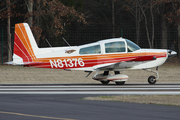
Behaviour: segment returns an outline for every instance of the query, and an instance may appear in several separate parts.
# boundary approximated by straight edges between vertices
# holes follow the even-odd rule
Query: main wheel
[[[156,77],[154,76],[150,76],[148,79],[149,84],[155,84],[156,82]]]
[[[121,81],[123,82],[116,82],[117,85],[124,85],[125,83],[125,81]]]
[[[102,84],[106,85],[111,81],[101,81]]]

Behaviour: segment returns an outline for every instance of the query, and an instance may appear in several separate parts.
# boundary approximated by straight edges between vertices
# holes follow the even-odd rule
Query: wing
[[[129,58],[125,60],[122,61],[121,59],[120,62],[113,63],[101,65],[96,66],[96,68],[94,69],[99,70],[106,70],[110,71],[113,70],[118,70],[116,69],[121,70],[119,69],[123,70],[128,68],[132,68],[133,66],[141,64],[147,61],[156,60],[156,57],[152,56],[139,56],[135,58]]]

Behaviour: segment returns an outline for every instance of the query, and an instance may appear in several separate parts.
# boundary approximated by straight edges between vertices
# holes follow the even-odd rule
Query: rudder
[[[38,47],[35,40],[31,30],[28,24],[26,23],[20,23],[15,25],[14,41],[14,45],[13,60],[13,64],[20,64],[27,63],[35,61],[36,58],[35,53],[39,48]]]

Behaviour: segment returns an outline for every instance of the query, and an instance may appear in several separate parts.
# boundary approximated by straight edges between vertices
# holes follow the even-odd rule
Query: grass
[[[0,66],[0,84],[50,84],[73,83],[97,83],[102,84],[99,82],[91,79],[94,76],[95,72],[92,73],[89,77],[85,78],[85,76],[88,74],[83,71],[67,71],[56,69],[33,68],[19,66],[12,66],[2,65],[4,66]],[[165,65],[159,67],[159,68],[158,72],[160,77],[158,82],[156,83],[180,83],[180,74],[179,76],[180,70],[180,66],[176,65],[178,66],[169,65],[165,64]],[[128,71],[123,71],[120,73],[126,74],[129,76],[129,80],[125,83],[147,83],[148,85],[147,78],[151,75],[155,75],[154,73],[148,72],[141,70],[126,70]],[[115,73],[111,72],[109,73],[113,74]]]
[[[91,97],[87,97],[83,99],[86,100],[92,100],[107,101],[111,101],[124,102],[135,103],[152,104],[161,105],[176,106],[180,107],[180,95],[121,95],[117,96],[105,96]]]

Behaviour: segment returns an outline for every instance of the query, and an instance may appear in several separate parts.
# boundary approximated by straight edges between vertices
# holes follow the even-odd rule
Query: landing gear
[[[120,74],[120,71],[114,71],[115,76],[116,74]]]
[[[156,82],[156,77],[154,76],[150,76],[148,79],[149,84],[155,84]]]
[[[98,74],[100,72],[98,71],[94,76],[92,79],[100,81],[102,84],[106,85],[111,81],[115,82],[117,85],[123,85],[125,82],[126,81],[128,80],[128,76],[124,74],[120,74],[120,71],[114,71],[115,75],[110,74],[109,71],[104,71],[104,73]]]
[[[156,73],[156,76],[158,77],[153,76],[149,76],[148,81],[149,84],[155,84],[158,79],[159,81],[159,76],[158,72],[154,71],[150,69],[143,69],[146,71]]]
[[[109,71],[104,71],[103,75],[106,76],[104,75],[109,75]]]
[[[125,81],[120,81],[122,82],[115,82],[117,86],[118,85],[124,85],[125,83]],[[120,71],[114,71],[115,75],[120,74]]]
[[[101,81],[102,84],[106,85],[111,81],[108,80],[106,81]],[[109,71],[104,71],[103,76],[108,76],[109,75]]]
[[[111,81],[108,80],[106,81],[101,81],[102,84],[106,85]]]
[[[107,78],[112,76],[112,74],[109,74],[109,71],[104,71],[104,73],[98,74],[99,72],[98,70],[97,72],[93,77],[92,79],[99,81],[103,84],[106,85],[111,81],[107,80]]]
[[[121,81],[123,82],[116,82],[117,85],[124,85],[125,83],[125,81]]]

